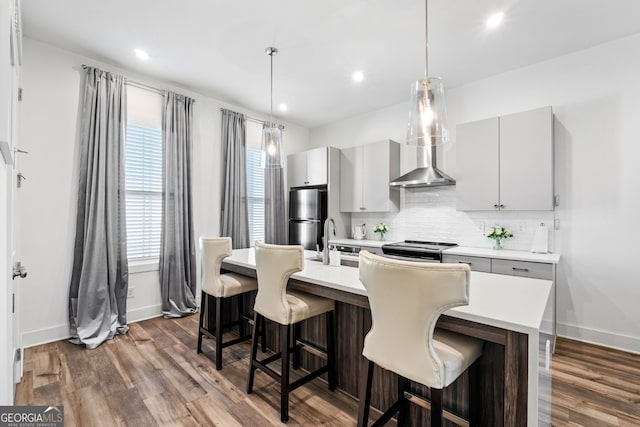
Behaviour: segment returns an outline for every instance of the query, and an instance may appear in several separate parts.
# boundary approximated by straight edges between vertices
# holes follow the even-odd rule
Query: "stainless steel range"
[[[446,249],[458,246],[457,244],[453,243],[432,242],[411,240],[407,240],[403,242],[392,243],[383,245],[382,250],[385,257],[402,260],[424,262],[433,262],[438,263],[442,262],[442,251]]]

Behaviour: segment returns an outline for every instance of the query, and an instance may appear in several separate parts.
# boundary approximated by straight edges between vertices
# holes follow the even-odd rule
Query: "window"
[[[134,87],[128,85],[127,90],[128,101],[127,124],[125,146],[125,175],[127,250],[129,259],[159,258],[160,246],[162,211],[162,140],[161,117],[161,98],[158,94]]]
[[[250,243],[251,247],[257,239],[264,241],[265,233],[265,171],[261,166],[262,152],[260,148],[262,129],[261,125],[252,122],[248,122],[246,135],[247,179],[247,196],[249,231]]]
[[[127,236],[128,259],[152,257],[159,257],[162,210],[162,133],[160,129],[148,128],[128,123],[125,150],[125,173]]]

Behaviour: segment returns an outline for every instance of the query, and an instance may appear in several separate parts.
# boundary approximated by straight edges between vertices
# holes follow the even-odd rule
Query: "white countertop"
[[[470,287],[470,305],[451,309],[444,313],[450,316],[527,334],[538,334],[552,286],[552,281],[471,271]],[[357,268],[343,266],[339,267],[326,266],[319,262],[308,259],[316,256],[315,251],[305,251],[305,263],[303,271],[293,274],[292,278],[317,285],[365,296],[367,291],[359,279],[359,273]],[[253,248],[234,250],[233,255],[225,259],[224,262],[249,268],[255,269],[255,253]]]
[[[395,241],[388,241],[361,239],[362,240],[352,239],[348,239],[330,239],[328,244],[348,245],[352,246],[356,246],[363,247],[361,246],[376,247],[380,247],[385,244],[391,243],[395,243]]]
[[[486,248],[468,247],[459,246],[443,251],[444,254],[470,256],[484,257],[505,259],[512,260],[525,261],[556,264],[559,263],[560,255],[552,253],[542,254],[524,251],[508,250],[495,250]]]

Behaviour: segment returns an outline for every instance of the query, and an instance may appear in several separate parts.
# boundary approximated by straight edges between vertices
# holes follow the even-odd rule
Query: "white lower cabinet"
[[[535,278],[549,280],[553,280],[553,264],[548,263],[524,261],[495,258],[476,257],[472,256],[443,254],[443,263],[465,263],[469,265],[472,271],[488,272],[492,273]]]

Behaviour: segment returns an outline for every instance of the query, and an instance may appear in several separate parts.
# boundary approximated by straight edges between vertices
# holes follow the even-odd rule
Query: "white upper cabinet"
[[[400,171],[400,145],[396,142],[388,140],[379,142],[343,149],[340,164],[340,180],[341,184],[340,201],[340,212],[382,212],[397,211],[399,207],[399,189],[389,187],[389,182],[398,176]]]
[[[508,210],[513,211],[553,210],[553,117],[551,107],[544,107],[539,109],[463,124],[457,126],[457,169],[456,180],[457,209],[466,211]]]
[[[504,210],[553,210],[553,117],[551,106],[539,109],[500,117],[500,207]]]
[[[456,192],[458,210],[493,210],[499,202],[499,120],[498,117],[459,125],[456,127],[457,149]]]
[[[327,185],[328,181],[328,164],[327,157],[328,147],[319,148],[289,155],[287,158],[287,178],[289,187],[297,187],[323,185]]]

